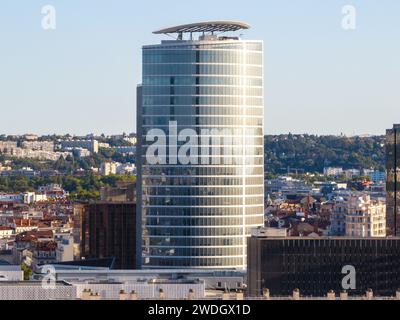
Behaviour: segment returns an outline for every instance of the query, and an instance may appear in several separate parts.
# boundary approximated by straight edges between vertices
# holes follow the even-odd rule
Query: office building
[[[280,296],[291,295],[294,289],[299,289],[304,296],[325,296],[330,289],[338,293],[346,289],[349,295],[363,295],[370,287],[377,296],[392,296],[400,286],[400,238],[352,238],[344,237],[318,238],[296,237],[274,237],[254,236],[249,239],[248,252],[248,293],[252,296],[261,296],[264,289],[269,289],[271,295]],[[354,288],[352,282],[345,279],[349,273],[353,272],[355,283]],[[352,287],[343,287],[343,280]]]
[[[80,207],[75,214],[82,214],[82,217],[76,219],[81,228],[80,251],[81,257],[86,259],[115,257],[115,269],[134,269],[136,265],[136,203],[132,202],[94,202]]]
[[[395,124],[392,129],[387,130],[386,137],[386,160],[387,182],[387,218],[386,216],[387,224],[387,234],[393,236],[400,236],[400,162],[400,124]]]
[[[142,230],[138,240],[142,246],[142,268],[235,268],[242,269],[246,267],[246,241],[252,227],[264,226],[263,114],[263,45],[261,41],[242,40],[237,37],[215,36],[216,33],[233,32],[250,27],[243,23],[217,21],[179,26],[157,31],[156,34],[177,34],[177,39],[143,47],[143,83],[138,88],[138,156],[138,208]],[[197,33],[202,35],[195,39]]]

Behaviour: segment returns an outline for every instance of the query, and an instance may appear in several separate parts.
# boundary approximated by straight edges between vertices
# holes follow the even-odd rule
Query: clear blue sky
[[[141,77],[141,45],[158,43],[162,37],[151,34],[153,30],[173,25],[208,20],[243,20],[254,27],[245,33],[245,38],[265,40],[265,133],[370,134],[382,134],[395,122],[400,123],[400,0],[251,0],[241,1],[229,0],[173,1],[155,0],[143,1],[121,0],[0,0],[0,107],[2,119],[0,133],[17,134],[30,132],[39,134],[64,133],[82,134],[131,132],[135,130],[135,88]],[[54,5],[57,11],[57,30],[45,32],[41,27],[41,7],[48,4]],[[354,5],[357,10],[357,30],[345,32],[341,27],[342,5]]]

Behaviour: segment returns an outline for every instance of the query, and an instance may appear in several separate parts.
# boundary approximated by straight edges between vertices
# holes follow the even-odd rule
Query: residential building
[[[91,139],[93,140],[69,140],[61,141],[61,148],[64,149],[70,148],[74,149],[77,148],[81,148],[86,149],[93,153],[98,153],[99,149],[99,143],[97,140]]]
[[[101,165],[100,170],[100,174],[104,176],[113,175],[117,174],[117,170],[119,163],[115,162],[103,162]]]
[[[124,175],[127,174],[132,175],[136,173],[136,165],[132,163],[123,163],[125,164],[120,164],[117,166],[116,173],[120,175]]]
[[[347,178],[350,179],[357,177],[361,175],[361,171],[357,169],[346,169],[348,170],[344,170],[344,173]]]
[[[17,142],[15,141],[0,141],[0,153],[9,154],[13,153],[14,150],[17,149]]]
[[[343,174],[344,173],[343,168],[335,167],[325,167],[323,171],[324,175],[329,176],[339,176]]]
[[[54,142],[52,141],[24,141],[21,143],[21,147],[24,149],[28,149],[34,151],[44,151],[53,152],[54,150]]]
[[[382,183],[386,181],[386,173],[382,171],[373,171],[368,175],[370,178],[372,182],[377,183]]]
[[[116,151],[115,152],[123,154],[135,154],[136,152],[136,146],[117,146],[119,147],[115,147],[112,149]]]
[[[372,199],[368,194],[356,194],[352,193],[347,197],[337,197],[334,202],[331,217],[331,221],[330,234],[336,236],[359,237],[386,237],[386,205],[384,201],[377,199]]]
[[[12,236],[14,232],[14,229],[9,227],[4,226],[0,226],[0,239],[8,238]]]
[[[73,261],[74,259],[74,246],[73,235],[68,233],[66,234],[56,234],[55,236],[55,240],[57,244],[56,253],[56,261],[59,262]]]
[[[31,267],[35,272],[39,266],[44,265],[50,265],[57,262],[57,244],[54,240],[44,241],[36,240],[32,240],[30,247],[27,251],[25,257],[27,265]]]
[[[177,34],[177,39],[143,47],[143,74],[142,85],[138,86],[137,124],[138,132],[137,161],[138,171],[138,210],[142,231],[138,236],[138,243],[144,244],[138,250],[143,268],[246,268],[246,242],[252,227],[264,226],[263,95],[263,45],[261,41],[241,40],[237,37],[217,37],[216,33],[249,29],[248,24],[216,21],[174,27],[154,32],[158,34]],[[165,134],[165,141],[153,158],[145,155],[153,150],[154,132]],[[191,142],[190,154],[182,152],[187,146],[185,141],[189,138]],[[202,36],[193,38],[199,31]]]

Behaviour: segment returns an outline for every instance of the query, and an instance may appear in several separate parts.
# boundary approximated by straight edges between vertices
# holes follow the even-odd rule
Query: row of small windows
[[[169,43],[166,45],[163,44],[155,46],[147,46],[143,48],[143,52],[158,52],[162,51],[169,52],[176,50],[180,52],[187,50],[209,50],[238,51],[242,50],[251,51],[263,51],[263,46],[262,42],[256,41],[237,41],[228,43],[216,41],[211,43],[210,42],[206,43],[181,43],[173,44]]]
[[[258,206],[244,208],[240,206],[241,207],[209,208],[190,207],[182,208],[155,207],[143,207],[143,217],[150,216],[180,216],[184,217],[193,216],[224,216],[249,215],[257,215],[264,216],[264,208],[262,203]]]
[[[146,204],[153,206],[228,206],[251,205],[260,205],[264,203],[264,197],[250,196],[244,198],[240,196],[239,197],[235,197],[224,197],[220,198],[212,197],[214,198],[206,197],[196,197],[198,198],[191,197],[187,198],[167,197],[150,197],[146,200]]]
[[[143,96],[154,95],[215,95],[250,96],[262,96],[263,92],[262,87],[256,87],[234,86],[196,86],[144,86],[142,92]]]
[[[188,136],[200,143],[200,147],[205,145],[214,146],[225,146],[223,147],[243,146],[243,136],[216,136],[212,137],[208,136]],[[245,136],[246,146],[256,146],[262,148],[263,138],[259,137],[255,137]],[[170,135],[166,140],[165,140],[168,146],[168,141],[173,140],[178,142],[173,144],[179,146],[186,143],[186,141],[182,142],[183,141],[177,141],[178,139],[175,135],[172,139]],[[147,142],[142,144],[143,149],[149,146],[153,143]],[[241,154],[244,152],[240,152]]]
[[[263,187],[244,187],[246,188],[238,187],[214,187],[202,188],[196,187],[192,188],[182,187],[170,187],[154,186],[152,187],[143,187],[143,193],[145,194],[163,196],[174,196],[172,195],[181,196],[219,196],[242,195],[258,195],[263,194]]]
[[[155,218],[146,218],[146,226],[160,226],[183,227],[196,227],[221,226],[243,226],[243,218],[234,218],[230,217],[216,218],[179,218],[163,218],[162,216]],[[249,225],[264,224],[263,217],[245,217],[245,225]]]
[[[146,117],[142,119],[142,124],[150,126],[164,126],[168,125],[170,121],[177,121],[179,125],[185,126],[189,127],[195,125],[217,125],[215,126],[224,125],[234,125],[241,126],[239,125],[256,126],[263,126],[263,117],[241,119],[237,117],[218,117],[220,118],[212,117],[182,117],[176,118],[172,116],[170,117]]]
[[[179,161],[186,161],[187,164],[192,165],[199,165],[197,164],[206,165],[234,165],[239,166],[244,165],[249,167],[262,165],[263,162],[262,155],[258,156],[252,156],[246,155],[245,158],[238,155],[224,156],[218,157],[220,156],[194,155],[182,155]],[[171,159],[168,160],[166,157],[159,157],[151,160],[153,161],[150,164],[147,159],[142,163],[145,165],[152,165],[155,167],[159,165],[172,164]],[[168,176],[165,174],[161,174],[159,175],[142,175],[146,178],[156,178],[163,179]],[[175,177],[179,178],[184,175],[176,175]],[[228,176],[228,179],[232,179],[234,177]],[[211,174],[208,178],[212,178]]]
[[[243,171],[243,167],[239,166],[235,167],[227,167],[223,166],[219,167],[185,167],[181,166],[173,167],[152,167],[148,166],[143,168],[143,175],[162,175],[164,174],[169,176],[176,175],[187,175],[191,176],[202,175],[236,175],[241,176],[243,173],[247,175],[263,175],[264,171],[264,167],[246,167]]]
[[[153,227],[144,226],[144,234],[151,236],[180,236],[184,237],[197,236],[205,236],[203,237],[212,236],[238,236],[243,235],[243,227],[234,227],[226,228],[225,226],[210,228],[176,228],[174,229],[169,226],[165,226]]]
[[[146,86],[150,85],[155,86],[169,86],[173,85],[177,86],[182,85],[190,86],[199,85],[206,85],[229,86],[235,86],[258,87],[263,87],[263,81],[262,77],[255,78],[249,77],[244,78],[239,76],[207,76],[203,75],[195,76],[190,75],[172,76],[165,76],[159,75],[155,76],[143,75],[143,85]]]
[[[232,51],[202,50],[195,51],[193,50],[159,50],[157,51],[145,51],[143,55],[143,63],[190,63],[194,62],[201,63],[225,63],[240,64],[244,63],[249,64],[255,64],[259,65],[262,64],[262,52],[249,52],[246,54],[242,51]]]
[[[242,119],[232,115],[231,117],[212,117],[190,116],[186,116],[176,117],[172,116],[166,117],[159,117],[155,116],[143,117],[142,120],[143,125],[152,126],[164,126],[168,125],[172,121],[177,121],[178,125],[190,127],[196,125],[209,125],[214,126],[229,125],[244,126],[242,125],[251,126],[262,126],[263,122],[263,118],[261,116],[255,117],[242,118]]]
[[[189,188],[185,189],[181,188],[175,188],[169,189],[163,188],[156,187],[152,188],[147,188],[143,191],[153,196],[227,196],[258,195],[263,194],[263,189],[260,187],[249,188],[245,188],[246,191],[243,191],[243,188],[209,188],[205,189],[197,188]]]
[[[179,105],[183,106],[196,105],[222,105],[238,106],[236,105],[245,106],[263,106],[263,98],[254,97],[222,96],[143,96],[142,101],[142,106],[163,105]]]
[[[208,115],[213,116],[254,116],[263,116],[263,111],[262,107],[245,107],[241,106],[235,107],[222,107],[214,106],[210,107],[202,106],[147,106],[142,108],[142,112],[143,116],[153,115],[158,116],[185,116],[189,115],[204,116]]]
[[[212,64],[150,64],[146,65],[143,65],[143,76],[154,75],[219,75],[246,76],[263,77],[263,69],[259,66],[251,66],[234,65]]]
[[[247,141],[254,141],[254,137],[263,137],[263,132],[262,128],[246,127],[241,126],[239,127],[229,127],[221,129],[217,127],[210,127],[204,126],[198,127],[194,126],[190,129],[194,130],[195,135],[200,138],[209,137],[214,138],[225,139],[225,137],[236,139],[245,137]],[[141,141],[146,141],[146,135],[148,135],[150,130],[154,128],[143,127],[142,130]],[[182,126],[177,123],[178,132],[188,127]],[[166,133],[169,137],[170,133],[170,126],[163,126],[167,129]],[[171,131],[171,137],[176,137],[176,135],[173,135]]]
[[[194,238],[190,237],[182,238],[167,238],[162,237],[158,238],[149,238],[145,239],[145,243],[148,243],[149,246],[232,246],[237,245],[241,246],[245,241],[243,237],[223,238]]]
[[[189,165],[196,165],[200,164],[205,165],[235,165],[258,166],[263,164],[263,157],[262,152],[259,152],[259,155],[250,155],[246,154],[246,156],[235,155],[235,154],[223,156],[213,156],[212,151],[207,155],[187,155],[181,156],[180,160],[181,162],[183,158]],[[172,164],[171,159],[169,159],[165,156],[160,156],[154,155],[154,156],[159,158],[152,159],[151,164],[149,163],[147,158],[144,159],[143,164],[146,165],[153,165],[155,168],[159,165]],[[163,174],[158,176],[152,175],[156,178],[164,179],[167,175]],[[148,175],[143,175],[147,178],[151,177]],[[260,149],[252,149],[256,151]],[[222,151],[218,153],[223,154]],[[151,153],[151,158],[153,155]],[[228,178],[231,179],[231,177]]]
[[[209,247],[211,248],[149,248],[149,254],[155,256],[196,256],[237,256],[245,253],[243,251],[243,247],[235,247],[215,248]]]
[[[148,257],[143,260],[143,265],[149,267],[169,267],[174,268],[197,267],[235,267],[243,265],[243,258],[193,258],[191,257],[174,259],[165,257],[160,258]]]
[[[154,177],[150,178],[148,177],[144,177],[144,184],[151,185],[176,185],[199,186],[210,186],[219,185],[240,186],[244,184],[248,186],[253,185],[262,185],[264,181],[264,176],[256,177],[239,178],[229,177],[224,178],[220,177],[193,177],[189,176],[175,177],[170,177],[166,176],[164,177]]]

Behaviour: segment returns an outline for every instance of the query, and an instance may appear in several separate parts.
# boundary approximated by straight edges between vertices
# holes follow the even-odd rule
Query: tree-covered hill
[[[318,172],[322,173],[324,167],[343,167],[343,169],[374,169],[383,171],[385,162],[385,136],[361,137],[331,136],[301,135],[289,135],[269,135],[265,136],[265,168],[266,172],[277,173],[282,173],[287,172],[288,168],[306,172]]]

